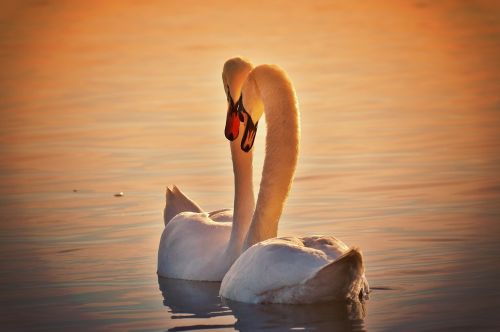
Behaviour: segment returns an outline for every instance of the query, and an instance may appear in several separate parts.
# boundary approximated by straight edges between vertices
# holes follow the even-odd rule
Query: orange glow
[[[419,308],[417,295],[456,283],[465,288],[476,279],[453,279],[457,274],[478,270],[479,279],[498,267],[495,234],[499,234],[500,168],[500,42],[499,5],[493,1],[290,1],[270,1],[264,3],[229,1],[158,1],[2,2],[0,8],[0,216],[1,261],[6,263],[4,292],[7,299],[29,298],[31,289],[11,290],[35,282],[57,288],[60,296],[70,295],[75,306],[70,313],[76,316],[113,318],[113,312],[95,309],[110,306],[96,292],[116,291],[124,308],[140,302],[150,327],[163,328],[168,317],[161,305],[161,296],[141,301],[156,290],[156,251],[161,230],[165,186],[176,183],[206,210],[233,206],[232,168],[224,129],[227,106],[221,79],[223,61],[238,54],[250,58],[254,64],[275,63],[284,68],[294,82],[301,108],[302,141],[296,179],[280,225],[279,235],[332,234],[364,250],[368,279],[376,286],[392,285],[401,291],[395,295],[374,295],[368,325],[383,330],[387,327],[383,312],[393,312],[402,322]],[[255,187],[257,192],[264,155],[266,124],[261,119],[255,143]],[[33,278],[16,272],[28,266],[33,267]],[[33,296],[48,297],[51,292],[45,288]],[[122,327],[145,326],[132,319]],[[124,197],[116,198],[112,194],[123,191]]]

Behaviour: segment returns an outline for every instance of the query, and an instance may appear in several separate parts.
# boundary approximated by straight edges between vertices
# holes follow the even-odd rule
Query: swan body
[[[253,303],[277,303],[296,304],[320,302],[343,299],[357,299],[363,292],[365,284],[362,256],[358,249],[351,249],[341,241],[331,236],[289,237],[269,239],[252,246],[236,261],[224,278],[221,287],[221,296],[240,302]]]
[[[166,204],[164,212],[165,228],[162,234],[158,255],[158,275],[167,275],[172,278],[192,280],[198,280],[202,278],[208,280],[222,280],[221,271],[227,271],[228,260],[217,259],[223,255],[229,241],[232,227],[233,215],[233,209],[223,209],[206,213],[192,200],[174,185],[172,190],[167,187]],[[207,266],[213,262],[223,266]],[[168,217],[174,213],[173,219]]]
[[[165,226],[160,241],[158,252],[158,275],[165,277],[190,280],[211,281],[221,281],[228,269],[241,252],[242,247],[251,219],[255,205],[252,182],[252,155],[241,151],[240,146],[241,137],[236,139],[240,126],[239,120],[231,121],[226,126],[226,135],[236,140],[230,144],[232,157],[235,187],[234,212],[226,209],[209,213],[203,212],[199,206],[185,195],[175,186],[173,190],[167,189],[167,202],[164,213]],[[228,115],[238,114],[234,111],[235,105],[233,101],[238,99],[243,82],[252,68],[249,62],[240,58],[234,58],[227,61],[224,66],[223,77],[224,88],[228,98]]]
[[[333,300],[356,299],[368,291],[368,284],[365,279],[362,255],[358,249],[350,248],[341,241],[331,236],[294,237],[276,238],[278,224],[294,175],[298,154],[300,134],[300,124],[298,104],[292,84],[284,71],[275,66],[262,65],[255,68],[249,75],[243,86],[239,102],[239,109],[244,120],[245,130],[240,147],[245,151],[251,151],[260,116],[265,112],[268,131],[266,139],[266,154],[256,209],[243,247],[244,251],[234,263],[224,277],[221,286],[220,295],[231,300],[250,303],[286,303],[291,304],[320,302]]]

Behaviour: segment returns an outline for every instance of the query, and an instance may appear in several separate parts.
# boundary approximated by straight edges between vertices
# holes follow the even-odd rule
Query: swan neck
[[[298,107],[294,91],[289,82],[283,86],[270,86],[260,91],[271,91],[266,95],[261,96],[264,108],[267,127],[266,144],[266,151],[259,193],[255,212],[244,245],[244,251],[254,244],[277,236],[278,225],[293,179],[298,158],[300,134],[300,123]]]
[[[235,189],[234,201],[233,222],[230,239],[228,246],[228,253],[232,260],[235,260],[241,252],[244,240],[250,225],[255,206],[255,200],[253,188],[253,170],[252,166],[253,158],[253,153],[246,153],[241,150],[240,145],[240,138],[230,144],[233,164],[234,182],[234,191]]]

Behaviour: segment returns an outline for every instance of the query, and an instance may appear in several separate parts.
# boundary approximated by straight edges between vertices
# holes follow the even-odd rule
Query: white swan
[[[182,193],[174,186],[173,190],[167,189],[167,203],[164,214],[164,218],[166,226],[162,234],[158,251],[158,272],[160,276],[180,279],[212,281],[221,281],[228,269],[241,252],[244,239],[249,227],[255,204],[252,182],[252,155],[244,152],[240,149],[241,137],[238,133],[240,124],[234,101],[239,99],[241,87],[252,67],[249,62],[240,58],[234,58],[227,61],[224,66],[222,78],[228,101],[228,109],[225,133],[229,139],[235,139],[230,143],[233,166],[235,186],[234,216],[230,210],[221,210],[208,213],[204,213],[199,206]]]
[[[358,249],[351,249],[341,241],[331,236],[315,236],[299,238],[294,237],[276,238],[278,224],[293,178],[297,161],[300,133],[298,104],[293,86],[284,71],[275,66],[262,65],[255,68],[249,75],[243,86],[238,108],[245,123],[245,130],[240,147],[245,151],[251,151],[257,128],[258,121],[265,110],[268,130],[266,140],[266,154],[256,209],[245,242],[243,250],[247,249],[234,263],[222,281],[220,295],[231,300],[250,303],[309,303],[350,298],[355,299],[369,288],[364,277],[363,257]]]

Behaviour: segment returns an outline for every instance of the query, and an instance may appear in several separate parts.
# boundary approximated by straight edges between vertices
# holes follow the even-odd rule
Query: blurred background
[[[194,329],[245,330],[289,328],[383,331],[414,330],[497,330],[499,298],[500,150],[500,6],[498,1],[271,1],[209,1],[1,1],[0,14],[0,324],[7,330],[189,330]],[[220,77],[224,60],[237,55],[249,58],[255,64],[276,63],[287,71],[295,86],[300,104],[302,124],[301,153],[296,177],[279,229],[279,235],[331,234],[363,250],[367,277],[374,290],[361,311],[333,306],[306,308],[241,307],[221,302],[212,286],[173,285],[156,277],[156,253],[162,229],[165,186],[175,184],[208,211],[232,206],[233,190],[229,145],[223,134],[226,100]],[[265,140],[263,120],[255,144],[255,191],[259,184]]]

